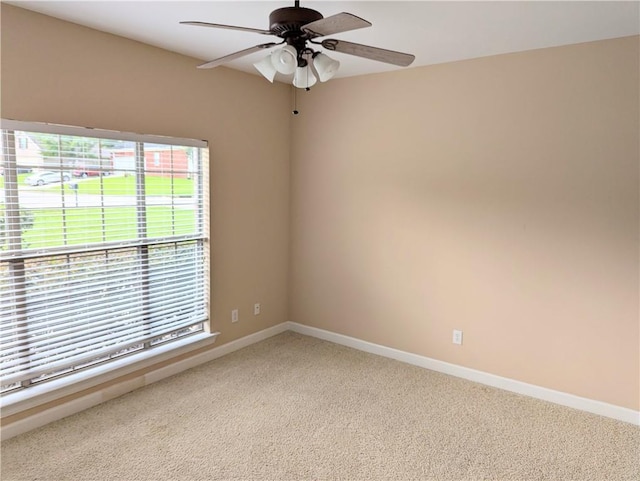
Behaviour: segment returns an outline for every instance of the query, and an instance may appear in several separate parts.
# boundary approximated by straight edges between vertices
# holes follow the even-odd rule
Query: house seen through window
[[[207,329],[206,221],[205,212],[207,147],[204,141],[146,136],[3,120],[1,133],[0,180],[0,371],[2,393],[25,388],[102,363],[142,352]]]

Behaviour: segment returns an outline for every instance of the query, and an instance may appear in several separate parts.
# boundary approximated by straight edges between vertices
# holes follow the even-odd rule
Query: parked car
[[[77,169],[72,172],[73,176],[75,177],[79,177],[86,178],[92,176],[108,176],[109,172],[91,169],[92,168],[86,168],[82,169]]]
[[[71,176],[67,173],[56,172],[50,171],[42,171],[44,172],[39,172],[27,177],[24,182],[29,185],[36,186],[41,186],[47,184],[54,183],[58,183],[62,181],[69,181]]]

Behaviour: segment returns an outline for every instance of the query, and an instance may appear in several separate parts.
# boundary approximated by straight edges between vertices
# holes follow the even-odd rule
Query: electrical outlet
[[[461,330],[455,330],[454,328],[453,332],[453,336],[452,341],[453,343],[458,345],[462,345],[462,341],[463,333]]]
[[[234,322],[238,322],[239,318],[239,316],[238,309],[233,309],[231,315],[231,322],[236,323]]]
[[[255,303],[254,306],[254,315],[259,315],[261,311],[261,307],[260,303]]]

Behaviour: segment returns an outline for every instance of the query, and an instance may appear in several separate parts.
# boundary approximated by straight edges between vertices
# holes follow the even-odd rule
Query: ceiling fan
[[[278,8],[269,14],[269,30],[247,27],[235,26],[196,21],[182,21],[180,24],[243,31],[279,37],[283,41],[263,43],[213,60],[197,66],[201,69],[213,68],[241,57],[266,49],[285,44],[285,46],[273,52],[254,65],[263,76],[273,83],[277,73],[288,75],[294,74],[293,85],[307,90],[319,80],[325,82],[334,76],[339,67],[339,62],[318,51],[309,46],[320,46],[327,50],[356,56],[400,66],[408,66],[415,60],[415,55],[334,39],[314,40],[317,38],[371,26],[371,23],[350,13],[339,13],[326,18],[315,10],[299,6],[299,0],[295,0],[293,7]]]

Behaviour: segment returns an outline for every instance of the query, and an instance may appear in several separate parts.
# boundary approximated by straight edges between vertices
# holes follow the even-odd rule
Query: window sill
[[[184,339],[175,341],[156,348],[88,369],[12,393],[8,393],[2,396],[1,401],[2,419],[25,411],[109,382],[136,372],[144,370],[153,366],[188,354],[199,349],[213,345],[219,333],[197,333]]]

